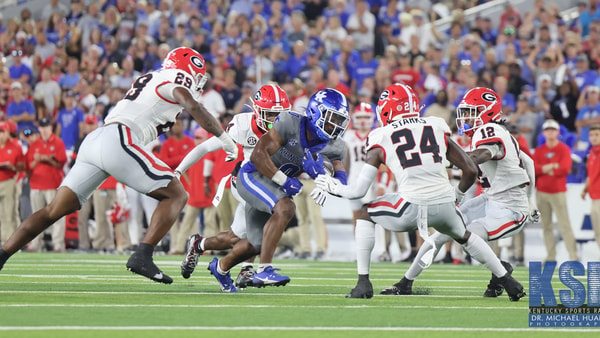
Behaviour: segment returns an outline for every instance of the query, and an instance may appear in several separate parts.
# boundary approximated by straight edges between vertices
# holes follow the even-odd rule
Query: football
[[[334,176],[335,172],[332,162],[324,155],[320,155],[323,157],[323,162],[325,171],[328,175],[333,176]]]

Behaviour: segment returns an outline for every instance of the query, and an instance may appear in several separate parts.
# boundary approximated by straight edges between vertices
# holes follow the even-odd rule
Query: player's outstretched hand
[[[326,200],[327,196],[327,194],[321,189],[317,187],[318,188],[313,189],[313,190],[310,194],[310,195],[318,206],[323,206]]]
[[[538,209],[533,209],[535,210],[530,211],[530,216],[529,214],[530,220],[531,222],[535,223],[539,223],[541,219],[541,214]]]
[[[223,149],[227,154],[226,159],[224,159],[228,162],[233,161],[238,158],[238,148],[236,144],[230,136],[225,132],[224,132],[217,138],[222,142],[223,148]]]
[[[289,196],[293,196],[301,192],[302,188],[302,184],[298,178],[292,177],[287,177],[287,178],[283,185],[281,185],[282,190]]]
[[[305,149],[303,161],[303,171],[308,174],[311,178],[315,179],[319,175],[325,174],[324,162],[323,158],[321,154],[317,154],[317,158],[315,159],[309,149]]]
[[[333,195],[339,195],[339,191],[342,185],[340,181],[328,175],[320,175],[315,179],[315,183],[317,187]]]

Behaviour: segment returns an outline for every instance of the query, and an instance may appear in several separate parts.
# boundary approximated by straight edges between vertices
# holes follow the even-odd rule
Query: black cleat
[[[492,277],[483,296],[486,297],[498,297],[502,294],[504,290],[504,286],[500,283],[500,279],[492,274]],[[513,271],[513,267],[510,263],[505,261],[501,261],[501,263],[507,271],[507,275],[511,275]]]
[[[379,293],[382,295],[411,295],[412,293],[412,285],[413,281],[409,280],[405,277],[403,277],[400,281],[392,286],[388,287],[384,289]]]
[[[350,293],[345,296],[347,298],[363,298],[368,299],[372,298],[374,294],[373,292],[373,288],[371,283],[368,279],[364,280],[359,279],[359,280],[355,288],[352,289]]]
[[[132,272],[148,278],[156,282],[167,284],[171,284],[173,282],[172,278],[162,272],[153,262],[151,257],[145,257],[137,252],[131,255],[126,265],[127,269]]]
[[[198,256],[204,252],[202,251],[198,251],[195,244],[200,240],[200,241],[204,238],[197,234],[195,234],[190,236],[187,242],[186,247],[186,255],[184,259],[181,264],[181,273],[182,277],[186,279],[190,278],[190,277],[194,270],[197,264]]]
[[[526,295],[526,294],[522,285],[516,280],[508,273],[499,279],[499,281],[506,291],[509,297],[510,301],[520,301],[518,300]]]
[[[252,266],[247,266],[242,268],[237,277],[235,282],[235,286],[241,289],[244,289],[249,286],[253,286],[253,279],[254,271]]]

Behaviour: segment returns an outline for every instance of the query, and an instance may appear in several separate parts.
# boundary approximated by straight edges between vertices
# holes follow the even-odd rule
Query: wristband
[[[274,182],[280,186],[282,186],[286,181],[288,177],[282,171],[278,170],[273,176],[271,179]]]
[[[339,171],[335,171],[335,173],[333,177],[339,180],[342,184],[346,185],[347,183],[347,176],[345,171],[343,170],[337,170]]]

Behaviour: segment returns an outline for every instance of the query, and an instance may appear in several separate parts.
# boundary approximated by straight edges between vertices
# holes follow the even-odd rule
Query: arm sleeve
[[[492,155],[492,159],[496,159],[501,158],[504,154],[504,152],[500,144],[496,143],[494,144],[484,144],[477,146],[477,149],[487,149]]]
[[[520,153],[519,151],[519,157],[521,160],[529,178],[530,182],[528,189],[530,198],[532,198],[535,191],[534,186],[535,188],[535,168],[533,160],[528,155],[521,151]]]
[[[183,159],[179,165],[175,170],[183,174],[186,171],[194,164],[207,154],[207,153],[215,151],[222,148],[222,144],[219,139],[215,137],[211,137],[206,141],[198,145],[191,150]]]
[[[356,181],[351,186],[342,184],[338,192],[339,195],[344,198],[353,199],[361,198],[365,196],[372,183],[375,179],[379,169],[369,164],[365,163],[362,167]]]

